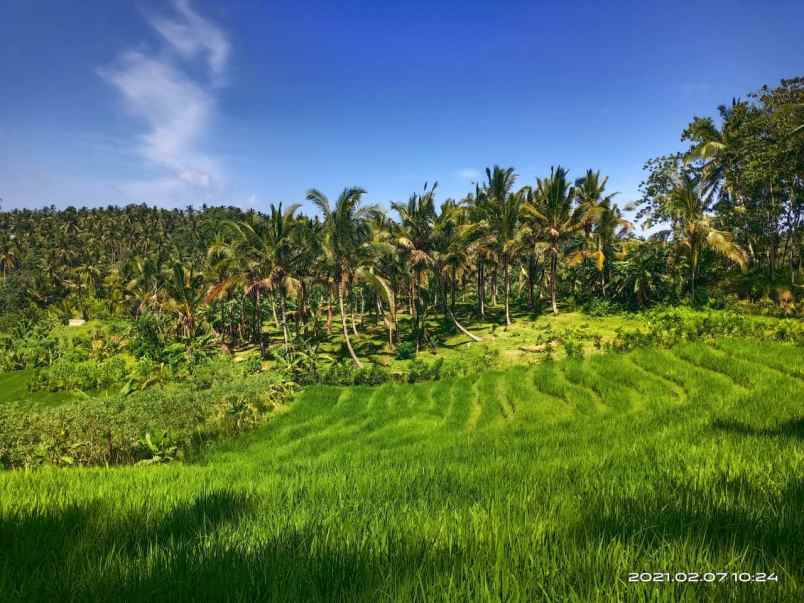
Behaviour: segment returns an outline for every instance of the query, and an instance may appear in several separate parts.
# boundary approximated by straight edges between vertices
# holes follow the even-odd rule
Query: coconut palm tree
[[[395,229],[397,234],[396,241],[403,252],[410,273],[410,307],[412,323],[418,349],[422,333],[420,318],[422,306],[421,293],[422,287],[426,284],[423,278],[433,263],[432,250],[432,238],[433,224],[436,216],[434,195],[437,183],[430,187],[425,183],[423,194],[413,193],[406,204],[392,203],[392,208],[400,215],[400,222]]]
[[[442,282],[450,284],[442,286],[444,313],[449,315],[457,329],[474,341],[483,341],[480,337],[476,336],[459,323],[455,314],[455,299],[458,280],[469,268],[469,251],[473,234],[471,229],[472,225],[465,223],[466,215],[466,208],[458,205],[453,201],[448,199],[441,207],[433,225],[433,268],[437,276]]]
[[[510,309],[510,272],[511,258],[514,253],[523,194],[514,194],[512,190],[517,176],[513,167],[503,169],[496,165],[491,169],[487,167],[485,171],[487,179],[480,190],[479,202],[488,237],[492,243],[500,262],[503,273],[505,315],[506,326],[511,326]]]
[[[563,244],[568,237],[583,227],[584,210],[573,206],[576,191],[567,178],[568,171],[562,167],[551,167],[550,176],[544,179],[537,179],[536,187],[525,191],[527,201],[523,206],[523,213],[533,219],[537,224],[547,244],[546,252],[549,259],[549,267],[552,309],[554,314],[558,314],[557,299],[557,276],[558,264],[563,252]]]
[[[11,235],[7,241],[0,248],[0,269],[2,269],[2,280],[5,281],[8,274],[19,264],[19,253],[16,244],[15,235]]]
[[[591,172],[587,172],[587,177],[575,182],[585,186],[586,190],[578,194],[579,203],[578,208],[581,224],[584,231],[583,247],[568,256],[567,261],[570,267],[588,259],[592,259],[600,277],[601,294],[606,295],[606,286],[610,263],[616,252],[616,242],[624,237],[634,227],[632,223],[623,217],[619,207],[611,202],[614,194],[603,197],[601,187],[595,192],[595,186],[589,186],[588,178]],[[598,178],[596,174],[593,180]]]
[[[675,235],[680,248],[688,256],[690,268],[690,298],[694,301],[696,281],[701,252],[707,248],[738,264],[742,270],[746,269],[748,261],[745,251],[733,241],[731,233],[714,228],[710,216],[706,215],[707,205],[700,182],[681,171],[677,176],[675,185],[665,200],[677,226]]]
[[[197,270],[191,265],[176,260],[164,276],[162,292],[164,308],[177,316],[178,330],[188,341],[195,337],[198,321],[199,310],[203,303],[205,291],[203,273]]]
[[[595,171],[588,169],[583,177],[575,180],[575,189],[577,200],[581,212],[583,231],[588,240],[594,225],[598,220],[605,208],[611,207],[613,198],[619,193],[606,194],[606,188],[608,177],[601,178],[600,171]]]
[[[262,292],[270,292],[275,296],[274,303],[278,302],[281,319],[275,315],[278,327],[282,330],[286,350],[289,344],[286,303],[288,293],[296,290],[298,283],[293,273],[300,251],[291,244],[292,230],[295,224],[294,214],[299,206],[293,205],[283,211],[280,203],[278,207],[271,204],[267,218],[255,217],[250,220],[238,222],[227,221],[226,224],[235,234],[234,244],[237,250],[236,254],[241,260],[239,279],[245,294],[254,297],[254,332],[260,346],[261,355],[265,355],[265,343],[262,331]],[[214,299],[228,290],[229,278],[215,284],[207,295],[208,300]]]
[[[369,234],[369,217],[378,210],[375,206],[360,206],[365,190],[355,187],[346,187],[333,205],[325,195],[316,189],[310,189],[305,197],[315,204],[323,214],[324,230],[324,243],[325,253],[331,257],[334,271],[334,278],[337,288],[344,342],[354,363],[362,369],[362,364],[355,353],[349,336],[345,308],[345,299],[356,269],[361,263],[361,256],[366,251],[364,246]]]

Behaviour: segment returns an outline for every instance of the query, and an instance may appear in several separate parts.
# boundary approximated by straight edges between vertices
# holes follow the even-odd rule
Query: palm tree
[[[607,177],[601,179],[599,171],[589,169],[584,177],[576,180],[575,187],[580,222],[584,233],[583,248],[575,252],[568,257],[569,266],[592,258],[600,276],[601,292],[605,295],[609,261],[615,253],[614,244],[616,240],[623,237],[634,225],[623,217],[619,208],[613,203],[613,199],[618,193],[605,194],[605,189],[608,179]]]
[[[600,205],[600,211],[593,235],[595,248],[594,252],[602,259],[602,269],[600,269],[602,293],[605,297],[611,259],[616,255],[618,242],[625,238],[634,227],[632,223],[623,217],[619,207],[611,204],[609,199],[605,199]]]
[[[262,292],[267,291],[273,293],[279,304],[281,320],[277,326],[282,330],[286,350],[289,344],[286,304],[288,292],[295,290],[298,284],[293,274],[298,252],[291,243],[292,230],[295,224],[294,214],[299,206],[293,205],[283,212],[281,204],[277,207],[272,204],[266,222],[261,218],[256,218],[251,221],[233,222],[229,221],[225,224],[237,234],[234,243],[237,250],[236,254],[241,260],[239,279],[243,286],[245,294],[254,297],[254,332],[260,346],[261,355],[265,355],[265,343],[262,331]],[[214,299],[226,291],[231,281],[227,278],[213,286],[207,296],[208,301]]]
[[[271,205],[266,234],[267,243],[270,249],[270,271],[268,279],[270,289],[278,295],[285,348],[289,346],[289,338],[287,322],[287,298],[289,293],[293,293],[299,289],[299,282],[295,275],[298,261],[302,254],[302,250],[298,246],[294,246],[292,235],[297,223],[294,215],[298,208],[298,204],[291,205],[283,213],[281,202],[278,207]]]
[[[550,259],[550,277],[552,310],[554,314],[558,314],[557,299],[557,272],[559,260],[562,254],[562,245],[569,235],[583,227],[583,209],[573,208],[573,201],[575,197],[575,191],[567,178],[568,171],[560,166],[551,168],[550,176],[544,179],[537,179],[537,188],[525,190],[528,200],[523,206],[523,213],[536,221],[547,244],[547,253]]]
[[[600,178],[600,172],[588,169],[584,177],[575,180],[575,190],[582,217],[582,224],[585,236],[588,240],[594,225],[599,219],[604,208],[611,207],[612,200],[618,193],[605,194],[605,190],[609,177]]]
[[[455,314],[455,296],[459,278],[469,269],[469,250],[473,235],[471,224],[464,224],[466,208],[459,206],[453,201],[449,199],[442,205],[433,225],[433,264],[435,273],[449,283],[449,293],[446,285],[442,287],[445,312],[450,317],[457,329],[474,341],[483,341],[480,337],[476,336],[459,323]]]
[[[668,280],[667,273],[667,249],[663,241],[654,239],[644,240],[633,238],[625,241],[616,261],[614,261],[614,286],[619,294],[636,302],[638,309],[646,306],[662,284]]]
[[[732,195],[739,195],[738,184],[732,176],[737,175],[733,168],[736,160],[735,151],[740,148],[740,119],[732,119],[733,116],[744,116],[750,109],[748,103],[734,98],[730,106],[722,105],[717,107],[724,126],[719,129],[711,118],[696,117],[682,135],[682,140],[693,140],[694,144],[684,156],[685,163],[701,161],[701,168],[700,188],[707,200],[711,199],[721,187]]]
[[[506,326],[511,326],[510,311],[510,268],[511,260],[517,238],[517,231],[523,194],[513,194],[512,190],[516,179],[516,174],[513,167],[503,169],[495,165],[492,169],[486,168],[487,181],[480,190],[479,204],[483,213],[488,235],[502,264],[504,287],[504,298]]]
[[[366,245],[370,251],[371,265],[358,271],[360,280],[372,286],[376,293],[376,301],[378,308],[378,315],[382,314],[388,333],[388,349],[393,351],[395,334],[398,330],[396,298],[397,285],[405,269],[399,249],[394,243],[399,241],[396,224],[381,212],[376,212],[369,221],[369,235]],[[384,308],[383,299],[388,308],[386,313]]]
[[[19,261],[17,248],[15,242],[15,236],[11,235],[10,239],[0,248],[0,268],[2,268],[2,278],[4,282],[7,276],[17,265]]]
[[[422,331],[420,322],[422,277],[426,272],[427,268],[433,264],[432,249],[432,236],[433,224],[436,216],[434,195],[437,183],[430,187],[425,183],[423,194],[413,193],[406,204],[392,203],[392,208],[399,214],[401,222],[397,227],[397,244],[404,250],[405,258],[410,269],[410,283],[411,317],[416,338],[417,350],[420,342]]]
[[[205,299],[205,303],[213,305],[209,312],[214,312],[214,305],[218,303],[220,328],[220,336],[224,339],[228,326],[228,335],[231,342],[235,341],[233,324],[231,320],[227,323],[226,316],[226,302],[231,298],[232,292],[237,283],[237,259],[235,247],[228,242],[222,233],[218,233],[209,245],[206,255],[206,279],[210,284]],[[225,294],[226,300],[220,300]]]
[[[187,340],[191,340],[195,336],[198,319],[198,312],[204,300],[204,280],[203,273],[195,270],[192,265],[186,265],[176,260],[171,267],[169,273],[165,275],[163,288],[164,304],[166,309],[178,317],[178,328]]]
[[[742,270],[746,269],[748,260],[745,251],[733,241],[731,233],[714,228],[710,217],[706,214],[707,204],[701,193],[701,184],[683,171],[678,176],[674,187],[665,200],[677,225],[676,234],[680,246],[688,255],[690,266],[690,299],[694,301],[696,280],[701,252],[705,247],[738,264]]]
[[[349,337],[344,301],[356,269],[360,264],[360,257],[364,249],[363,245],[369,234],[368,222],[370,217],[378,209],[373,206],[360,206],[365,191],[361,188],[347,187],[342,192],[333,206],[325,195],[316,189],[310,189],[305,197],[314,203],[323,214],[324,226],[324,245],[326,252],[332,259],[335,280],[337,287],[344,342],[355,364],[362,369],[362,364],[355,353]]]
[[[130,261],[126,272],[130,277],[125,287],[125,294],[134,305],[133,310],[136,317],[149,306],[155,302],[161,286],[159,275],[160,269],[154,257],[134,258]]]

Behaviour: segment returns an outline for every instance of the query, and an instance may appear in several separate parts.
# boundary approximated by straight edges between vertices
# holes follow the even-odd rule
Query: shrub
[[[649,312],[647,329],[634,330],[618,329],[609,347],[619,351],[652,345],[668,347],[684,342],[728,336],[768,338],[799,343],[804,343],[804,325],[800,321],[777,319],[755,316],[749,316],[731,311],[716,311],[698,312],[682,309],[662,309]]]
[[[408,341],[402,341],[397,347],[397,359],[401,360],[405,360],[412,359],[416,357],[416,347],[414,342]]]
[[[262,371],[262,362],[261,358],[257,355],[253,355],[248,358],[242,361],[241,366],[244,374],[250,375],[258,373]]]
[[[87,360],[80,360],[76,361],[69,357],[62,357],[53,362],[49,367],[39,369],[35,372],[30,385],[31,391],[67,391],[71,390],[94,391],[103,390],[126,381],[129,365],[121,356],[116,356],[103,361]]]
[[[582,343],[578,341],[571,338],[567,338],[562,341],[564,348],[565,353],[568,358],[583,358],[584,355]]]
[[[600,317],[620,313],[623,311],[622,305],[612,300],[604,298],[593,298],[583,306],[583,312],[590,316]]]
[[[318,381],[311,381],[308,383],[319,383],[333,385],[350,385],[354,384],[354,373],[359,369],[350,361],[342,361],[333,364],[317,373]]]
[[[422,381],[438,380],[441,375],[441,370],[444,360],[440,358],[429,364],[420,360],[414,360],[408,369],[407,378],[408,383],[414,383]]]
[[[261,373],[237,381],[219,384],[201,391],[177,387],[156,387],[127,396],[117,395],[107,399],[94,398],[58,407],[46,407],[35,411],[9,404],[0,408],[0,464],[6,467],[27,467],[48,463],[60,465],[83,465],[128,464],[142,461],[161,462],[193,454],[205,443],[223,435],[238,433],[262,423],[273,408],[288,401],[297,386],[275,374]]]
[[[391,374],[385,369],[377,365],[372,365],[355,370],[353,376],[353,383],[356,385],[377,385],[391,381]]]

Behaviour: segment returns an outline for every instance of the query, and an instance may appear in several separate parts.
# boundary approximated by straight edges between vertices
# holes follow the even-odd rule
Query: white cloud
[[[228,40],[220,29],[199,15],[190,7],[189,0],[174,0],[174,7],[183,20],[179,21],[159,17],[150,19],[152,25],[185,59],[193,59],[201,53],[206,53],[209,69],[214,77],[221,77],[229,55],[230,47]]]
[[[463,168],[458,170],[457,174],[460,178],[471,181],[477,181],[481,175],[480,171],[472,168]]]
[[[119,184],[119,189],[133,201],[162,201],[167,202],[208,200],[221,187],[222,173],[218,162],[199,149],[204,134],[214,116],[215,106],[214,88],[224,74],[229,48],[228,40],[222,31],[193,11],[186,0],[174,0],[178,20],[155,18],[149,20],[153,26],[169,43],[169,47],[184,59],[193,60],[204,54],[211,76],[211,82],[195,81],[178,67],[171,54],[153,56],[133,51],[124,52],[115,67],[98,70],[100,75],[120,92],[130,113],[145,123],[147,131],[140,136],[139,152],[148,166],[162,173],[158,178]]]

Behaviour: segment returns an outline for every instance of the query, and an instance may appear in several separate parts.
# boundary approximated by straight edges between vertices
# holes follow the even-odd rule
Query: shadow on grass
[[[668,480],[659,489],[637,497],[609,498],[591,505],[576,529],[580,540],[607,541],[616,540],[628,545],[660,553],[670,545],[691,559],[694,551],[706,553],[708,558],[725,552],[729,555],[740,554],[747,566],[753,562],[756,571],[771,571],[763,565],[771,562],[782,564],[790,571],[800,572],[804,565],[804,515],[800,514],[801,502],[804,498],[804,479],[790,481],[780,493],[775,494],[744,479],[732,480],[724,477],[704,489]]]
[[[61,508],[37,508],[0,514],[0,592],[2,601],[183,601],[242,600],[322,601],[375,599],[382,588],[406,580],[410,571],[433,559],[431,551],[415,543],[389,543],[388,553],[379,557],[363,552],[359,543],[346,544],[326,538],[312,526],[300,529],[290,523],[266,530],[244,519],[259,514],[253,499],[244,493],[220,489],[178,505],[166,515],[150,511],[146,502],[142,510],[116,510],[96,501]]]
[[[714,429],[740,435],[768,437],[778,437],[804,439],[804,417],[800,417],[780,423],[772,428],[758,428],[748,424],[743,423],[733,419],[715,419],[710,426]]]

